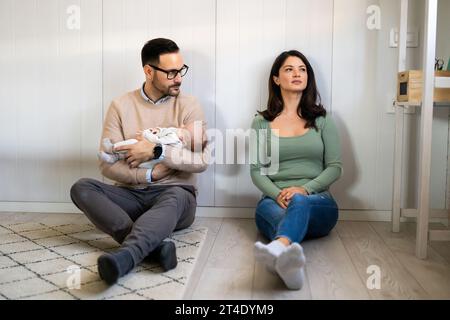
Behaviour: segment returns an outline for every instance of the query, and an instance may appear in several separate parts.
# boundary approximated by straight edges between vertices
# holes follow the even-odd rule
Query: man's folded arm
[[[101,161],[99,167],[102,175],[110,179],[118,182],[124,184],[134,185],[146,183],[146,175],[147,169],[141,168],[130,168],[125,161],[118,161],[112,164]],[[121,127],[121,120],[114,101],[113,101],[110,106],[106,115],[103,128],[102,137],[100,143],[100,151],[104,150],[102,144],[103,139],[108,138],[114,143],[125,140]]]
[[[112,164],[104,162],[100,162],[100,168],[102,175],[110,179],[118,182],[124,184],[134,185],[147,183],[147,169],[143,168],[136,168],[130,169],[128,165],[125,161],[117,161],[116,163]]]

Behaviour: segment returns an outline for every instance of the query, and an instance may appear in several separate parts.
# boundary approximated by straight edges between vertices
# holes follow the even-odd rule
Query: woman
[[[313,69],[304,55],[296,50],[281,53],[276,59],[272,67],[269,80],[269,91],[268,108],[255,117],[251,126],[256,131],[256,142],[259,149],[275,139],[279,142],[278,172],[266,174],[261,159],[251,166],[251,175],[253,183],[265,194],[256,207],[256,225],[260,232],[272,242],[266,245],[259,242],[255,243],[255,255],[258,260],[266,265],[267,269],[278,274],[289,289],[299,289],[303,286],[305,258],[300,244],[304,239],[322,237],[328,234],[336,224],[338,217],[338,207],[328,190],[331,184],[341,176],[342,168],[339,138],[335,124],[320,102],[320,96],[317,90]],[[268,139],[260,138],[260,130],[266,130]]]

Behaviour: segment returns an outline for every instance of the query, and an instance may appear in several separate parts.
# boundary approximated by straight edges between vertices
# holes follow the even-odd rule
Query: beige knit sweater
[[[101,141],[105,138],[110,138],[113,143],[127,139],[136,138],[136,131],[154,127],[180,127],[196,121],[202,121],[204,129],[206,125],[203,112],[199,103],[196,98],[181,94],[177,97],[172,97],[158,105],[145,101],[138,89],[113,100],[107,112],[104,122],[102,137],[100,144],[101,149]],[[157,185],[193,185],[196,189],[196,173],[206,170],[210,154],[209,143],[202,152],[193,152],[185,148],[165,146],[165,151],[163,164],[179,171],[151,184]],[[146,178],[146,168],[130,168],[125,161],[119,161],[113,164],[100,162],[100,170],[104,176],[117,182],[117,184],[140,188],[148,185]]]

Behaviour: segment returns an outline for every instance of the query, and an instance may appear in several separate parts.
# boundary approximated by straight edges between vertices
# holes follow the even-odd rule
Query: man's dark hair
[[[141,51],[141,58],[143,68],[147,64],[159,64],[159,59],[160,55],[170,53],[175,53],[179,51],[179,48],[175,42],[169,39],[161,38],[157,38],[149,41],[145,44]]]

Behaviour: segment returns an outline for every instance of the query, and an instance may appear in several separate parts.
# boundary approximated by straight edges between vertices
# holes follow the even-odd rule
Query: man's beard
[[[161,88],[160,87],[158,82],[154,80],[153,81],[153,86],[159,90],[163,95],[164,96],[171,96],[175,97],[179,95],[180,91],[179,87],[180,89],[181,84],[173,85],[170,86],[165,90]],[[170,90],[173,88],[178,88],[178,90]]]
[[[179,95],[180,91],[180,86],[182,85],[171,85],[173,86],[169,86],[169,87],[166,94],[172,96],[176,97],[177,96]],[[179,90],[170,90],[174,88]]]

